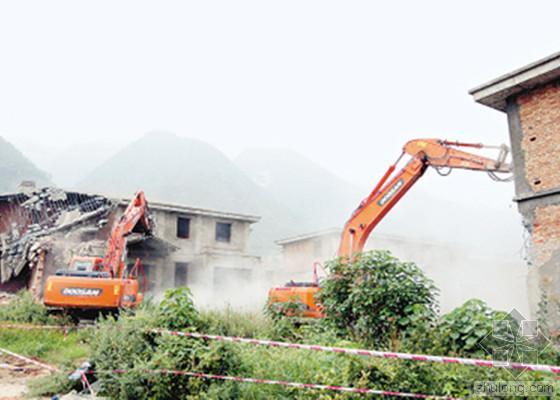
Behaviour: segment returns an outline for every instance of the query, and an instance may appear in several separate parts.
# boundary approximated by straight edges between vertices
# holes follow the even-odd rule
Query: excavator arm
[[[110,273],[113,278],[121,278],[124,271],[124,263],[126,256],[126,242],[127,236],[134,232],[145,234],[150,234],[152,230],[152,223],[148,216],[148,206],[143,191],[139,191],[131,201],[117,223],[113,227],[110,237],[107,243],[107,249],[102,264],[105,271]]]
[[[435,168],[464,169],[488,172],[492,177],[494,173],[505,173],[510,172],[511,168],[505,161],[508,151],[507,146],[499,146],[500,153],[497,159],[492,159],[470,153],[457,148],[488,148],[489,146],[478,144],[456,142],[434,139],[416,139],[406,143],[400,156],[394,164],[390,166],[380,181],[366,199],[362,201],[344,227],[338,252],[339,257],[349,257],[362,251],[369,236],[372,231],[393,207],[418,180],[430,166]],[[410,155],[410,159],[404,167],[398,173],[394,173],[400,160],[405,154]]]

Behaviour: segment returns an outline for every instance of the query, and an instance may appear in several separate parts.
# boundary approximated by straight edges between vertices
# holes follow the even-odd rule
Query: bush
[[[209,343],[204,340],[150,333],[148,329],[157,327],[186,330],[199,330],[201,326],[200,315],[194,306],[188,288],[168,289],[164,299],[158,307],[141,308],[135,314],[122,312],[119,318],[109,317],[100,320],[92,337],[92,360],[102,382],[102,394],[111,398],[128,399],[193,399],[205,394],[212,385],[207,381],[182,375],[162,374],[148,374],[146,370],[164,369],[175,370],[185,370],[215,374],[228,374],[238,372],[241,364],[231,348],[219,343]],[[227,384],[231,398],[237,398],[235,389],[237,385]],[[108,372],[121,369],[125,372],[121,374],[113,374]]]
[[[488,354],[485,349],[490,350],[495,344],[491,336],[508,336],[512,333],[504,329],[502,325],[494,323],[498,321],[508,318],[505,313],[492,310],[485,302],[477,299],[471,299],[442,317],[436,333],[441,350],[445,353],[450,354],[456,354],[466,356],[470,355],[475,356],[487,356]],[[516,322],[512,319],[507,320],[516,327]]]
[[[211,332],[218,335],[246,337],[266,337],[269,335],[270,325],[269,320],[260,313],[256,312],[243,312],[237,311],[228,306],[228,307],[222,310],[207,310],[200,313],[201,324],[201,330],[205,332]]]
[[[0,331],[0,341],[12,350],[29,355],[76,362],[76,358],[86,356],[87,345],[83,354],[78,354],[73,346],[87,337],[91,345],[91,359],[101,381],[102,395],[120,399],[181,399],[198,400],[221,399],[346,399],[377,398],[377,396],[300,389],[270,385],[261,385],[209,380],[169,374],[148,374],[146,370],[165,369],[308,383],[313,383],[462,397],[472,396],[472,384],[477,381],[512,381],[511,370],[375,358],[333,353],[217,342],[152,333],[148,330],[158,327],[223,335],[263,338],[349,348],[366,348],[392,345],[402,351],[484,358],[491,358],[480,345],[481,338],[487,348],[499,347],[500,343],[487,340],[489,332],[497,328],[492,322],[510,318],[504,313],[493,310],[480,300],[470,300],[438,320],[436,316],[436,289],[414,264],[401,262],[386,252],[372,252],[359,257],[352,264],[338,260],[332,263],[331,278],[326,281],[321,296],[328,317],[324,320],[308,320],[305,324],[297,319],[275,314],[264,316],[230,310],[198,312],[194,305],[189,291],[183,288],[169,290],[160,304],[145,304],[135,311],[123,311],[118,318],[111,316],[100,319],[96,328],[82,332],[72,332],[66,339],[61,332]],[[32,383],[36,394],[50,394],[70,387],[71,383],[61,375]],[[551,346],[539,355],[539,362],[558,365],[560,354]],[[542,373],[528,373],[527,380],[554,382],[554,375]],[[121,374],[105,373],[117,369],[128,371]]]
[[[82,384],[79,380],[75,381],[70,380],[67,372],[59,372],[52,375],[44,376],[32,380],[28,382],[29,394],[32,398],[55,395],[61,393],[67,393],[73,390],[82,390]]]
[[[191,292],[187,287],[176,288],[168,289],[165,293],[164,298],[157,309],[157,322],[159,326],[169,329],[179,329],[189,327],[196,327],[200,325],[200,316],[194,305]]]
[[[6,321],[20,323],[26,323],[41,324],[54,323],[53,318],[49,317],[47,310],[43,305],[36,302],[27,290],[21,290],[17,295],[8,305],[0,307],[0,321]]]
[[[237,374],[240,370],[241,361],[230,345],[218,342],[208,342],[172,336],[158,336],[156,340],[156,349],[153,356],[147,366],[151,369],[167,369],[186,370],[220,375]],[[149,398],[170,399],[191,398],[190,396],[206,392],[210,386],[210,381],[182,376],[159,374],[151,377]]]
[[[17,294],[8,304],[0,307],[0,321],[19,323],[58,325],[72,325],[72,320],[68,316],[60,314],[58,315],[50,314],[46,307],[42,304],[35,301],[30,292],[26,290],[20,290]]]
[[[415,328],[417,324],[433,324],[437,317],[437,289],[431,280],[427,278],[421,269],[413,263],[400,261],[387,251],[373,251],[358,255],[351,261],[344,259],[338,259],[328,263],[329,278],[324,281],[318,297],[326,315],[325,322],[334,328],[341,336],[349,336],[370,345],[385,346],[392,344],[395,348],[408,330]]]

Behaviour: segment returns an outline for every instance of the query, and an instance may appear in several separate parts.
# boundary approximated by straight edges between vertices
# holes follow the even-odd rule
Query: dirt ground
[[[16,400],[25,399],[25,395],[27,391],[26,383],[30,380],[42,376],[50,374],[50,371],[11,356],[3,354],[0,354],[0,400]]]

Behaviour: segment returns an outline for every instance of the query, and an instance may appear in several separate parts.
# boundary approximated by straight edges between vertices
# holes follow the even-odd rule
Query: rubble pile
[[[47,251],[50,245],[49,236],[58,232],[63,232],[87,225],[87,229],[98,230],[106,224],[108,215],[116,206],[115,202],[103,196],[69,192],[56,188],[48,187],[37,190],[33,189],[25,192],[3,196],[4,202],[0,210],[0,283],[6,282],[13,277],[20,275],[25,268],[32,269],[39,261],[41,252]]]

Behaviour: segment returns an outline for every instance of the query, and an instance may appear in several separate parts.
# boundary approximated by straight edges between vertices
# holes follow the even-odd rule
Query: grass
[[[245,337],[260,337],[265,336],[269,333],[270,327],[270,323],[261,312],[243,312],[237,311],[229,307],[222,310],[204,310],[200,313],[203,325],[208,332],[219,335]]]
[[[311,352],[293,349],[281,349],[243,344],[236,344],[232,346],[243,366],[243,375],[248,377],[307,383],[317,382],[336,385],[351,386],[355,381],[355,377],[352,373],[352,368],[360,364],[360,357],[317,352]],[[204,331],[220,335],[302,342],[317,343],[328,345],[353,346],[351,342],[342,342],[327,332],[321,331],[314,320],[308,320],[304,323],[289,324],[287,320],[274,322],[261,313],[241,312],[229,308],[222,310],[207,310],[200,312]],[[239,387],[238,398],[253,400],[267,399],[342,398],[351,398],[351,396],[337,396],[330,393],[322,393],[272,385],[255,385],[241,383]],[[224,383],[218,382],[213,383],[218,393]]]
[[[72,330],[66,334],[62,331],[50,329],[46,330],[36,329],[6,328],[0,326],[0,347],[18,354],[32,358],[37,358],[41,361],[60,368],[60,372],[30,379],[27,383],[29,390],[29,396],[33,398],[53,395],[59,393],[66,393],[73,389],[79,387],[79,383],[68,380],[68,373],[89,357],[90,350],[88,332]],[[20,299],[15,301],[15,308],[13,303],[7,306],[0,307],[0,324],[5,323],[27,324],[31,323],[36,325],[56,323],[57,319],[53,319],[39,306]]]
[[[53,330],[6,328],[1,327],[1,323],[12,324],[55,325],[69,323],[63,318],[58,318],[50,315],[45,307],[34,300],[29,292],[22,291],[8,304],[0,307],[0,347],[25,356],[38,358],[48,363],[58,366],[71,366],[86,358],[90,350],[87,344],[87,333],[83,331],[79,332],[74,330],[70,331],[65,335],[63,331]]]
[[[65,393],[75,388],[77,383],[68,380],[68,373],[89,357],[90,347],[88,343],[88,332],[82,331],[70,331],[66,336],[63,331],[52,330],[0,328],[0,347],[27,357],[36,357],[41,361],[60,368],[61,372],[31,379],[28,383],[31,397],[48,396],[58,393]]]
[[[35,330],[13,329],[0,328],[0,347],[25,356],[32,357],[36,357],[50,364],[61,367],[71,365],[77,365],[81,361],[87,358],[90,349],[87,343],[87,333],[72,331],[65,336],[63,332],[51,330]]]

